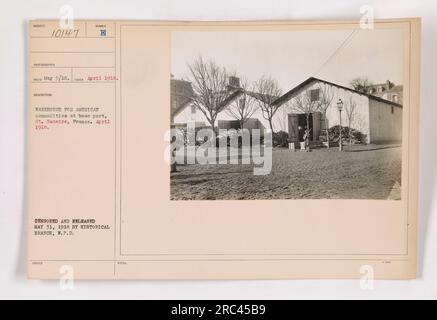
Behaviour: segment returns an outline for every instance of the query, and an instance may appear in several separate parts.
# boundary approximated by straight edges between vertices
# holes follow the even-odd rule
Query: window
[[[195,105],[191,105],[191,114],[195,114],[196,112],[196,106]]]
[[[393,96],[392,94],[392,101],[396,103],[398,103],[398,95],[394,94]]]
[[[310,91],[311,98],[311,102],[318,101],[319,101],[319,89],[314,89]]]
[[[394,106],[392,106],[391,109],[391,114],[394,114]]]

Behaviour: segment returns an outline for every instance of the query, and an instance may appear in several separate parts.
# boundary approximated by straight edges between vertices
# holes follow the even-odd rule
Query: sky
[[[206,59],[211,59],[250,81],[255,81],[264,75],[269,76],[277,80],[281,89],[285,92],[312,76],[342,85],[348,86],[351,79],[362,76],[366,77],[373,83],[382,83],[389,80],[397,84],[403,84],[403,70],[404,48],[403,31],[399,29],[388,29],[360,30],[346,29],[342,30],[280,31],[178,31],[172,33],[172,74],[177,78],[189,79],[187,65],[200,55]],[[349,36],[349,41],[341,46]]]

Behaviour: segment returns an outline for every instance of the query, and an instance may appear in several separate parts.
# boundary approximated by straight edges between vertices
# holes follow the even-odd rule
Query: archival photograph
[[[175,200],[247,200],[270,199],[354,199],[401,200],[401,166],[403,95],[404,36],[402,29],[352,29],[326,30],[267,31],[173,31],[171,40],[170,109],[170,199]]]

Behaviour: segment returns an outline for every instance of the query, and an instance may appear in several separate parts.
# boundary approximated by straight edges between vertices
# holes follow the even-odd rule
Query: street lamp
[[[341,118],[341,114],[343,107],[343,103],[341,99],[339,99],[337,103],[337,107],[339,112],[340,128],[339,143],[339,151],[341,151],[343,150],[342,145],[342,127]]]

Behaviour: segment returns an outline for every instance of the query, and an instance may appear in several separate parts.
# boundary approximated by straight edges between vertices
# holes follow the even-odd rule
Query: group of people
[[[311,129],[309,129],[306,127],[299,126],[298,128],[299,132],[299,139],[305,151],[306,152],[310,152],[310,135]]]

